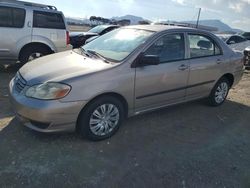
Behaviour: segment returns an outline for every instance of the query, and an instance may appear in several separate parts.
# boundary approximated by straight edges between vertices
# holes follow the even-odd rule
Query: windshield
[[[148,37],[154,33],[152,32],[143,30],[135,29],[130,29],[124,28],[122,29],[118,29],[110,32],[94,40],[87,44],[82,47],[85,51],[94,51],[101,55],[103,57],[109,60],[114,61],[121,61],[124,59],[131,53],[140,45],[145,42]]]
[[[106,27],[107,29],[107,26],[97,26],[93,28],[88,31],[88,32],[93,33],[98,33],[98,34],[102,32]]]

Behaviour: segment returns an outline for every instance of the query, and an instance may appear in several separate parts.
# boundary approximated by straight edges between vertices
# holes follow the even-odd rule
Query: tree
[[[123,20],[118,20],[117,23],[118,25],[125,26],[130,25],[131,21],[128,19],[121,19]]]
[[[91,24],[92,25],[96,25],[96,16],[91,16],[89,20],[90,20]]]

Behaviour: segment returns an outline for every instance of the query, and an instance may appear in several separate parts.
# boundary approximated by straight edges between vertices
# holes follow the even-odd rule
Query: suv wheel
[[[26,48],[22,53],[20,57],[20,62],[23,63],[23,64],[33,60],[40,57],[47,55],[51,53],[51,49],[50,51],[48,48],[41,46],[30,46]]]
[[[124,118],[124,107],[122,103],[117,99],[115,97],[109,96],[104,96],[106,97],[102,97],[95,100],[84,109],[80,114],[78,120],[78,130],[82,136],[90,140],[96,141],[105,139],[110,137],[116,133],[121,125]]]
[[[211,93],[208,99],[210,105],[213,106],[218,106],[223,104],[226,99],[230,89],[230,84],[228,80],[229,79],[227,79],[223,77],[223,78],[220,79],[216,84],[211,92]]]

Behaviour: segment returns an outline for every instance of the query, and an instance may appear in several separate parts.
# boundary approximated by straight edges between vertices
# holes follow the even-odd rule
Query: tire
[[[106,96],[98,98],[92,102],[83,109],[78,118],[77,125],[77,129],[78,131],[83,137],[93,141],[98,141],[103,140],[109,138],[115,134],[118,130],[123,121],[125,116],[125,112],[124,107],[121,101],[114,97],[110,96]],[[106,112],[106,116],[103,112],[102,114],[102,110]]]
[[[216,83],[216,84],[212,90],[209,97],[208,96],[208,101],[209,105],[214,106],[218,106],[222,105],[225,101],[229,92],[230,88],[230,83],[227,78],[223,77]]]
[[[49,48],[42,46],[38,46],[34,45],[36,46],[29,46],[22,51],[20,57],[20,59],[19,59],[22,64],[24,64],[28,62],[29,61],[31,61],[30,57],[33,56],[33,59],[32,60],[36,59],[36,58],[44,56],[52,53],[52,52]]]

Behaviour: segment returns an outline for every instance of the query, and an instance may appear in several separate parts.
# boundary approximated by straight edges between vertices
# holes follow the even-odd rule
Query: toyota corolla
[[[87,138],[93,140],[101,140],[112,136],[119,128],[125,118],[172,105],[206,97],[210,105],[219,106],[225,101],[230,89],[240,81],[243,71],[243,59],[242,55],[233,51],[222,41],[211,33],[197,29],[181,27],[156,25],[146,25],[144,26],[130,26],[121,28],[106,34],[78,49],[46,56],[28,63],[20,69],[10,83],[9,87],[10,93],[10,98],[18,118],[26,126],[34,130],[42,132],[77,131]]]

